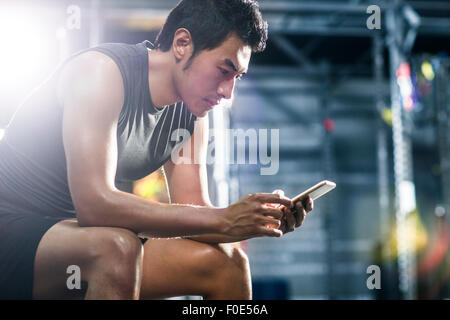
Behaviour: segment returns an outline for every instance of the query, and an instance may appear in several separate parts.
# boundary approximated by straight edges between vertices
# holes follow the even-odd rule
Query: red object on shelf
[[[323,124],[326,131],[330,132],[334,131],[335,127],[335,122],[330,118],[326,118],[325,120],[324,118]]]
[[[401,77],[410,78],[411,73],[410,71],[410,67],[408,63],[404,62],[402,62],[398,69],[396,73],[397,77]]]

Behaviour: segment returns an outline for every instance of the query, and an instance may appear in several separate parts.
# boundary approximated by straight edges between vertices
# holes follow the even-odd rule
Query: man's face
[[[190,66],[184,70],[187,62],[181,63],[177,72],[176,83],[177,90],[183,101],[191,112],[198,117],[203,117],[215,106],[219,104],[222,99],[232,99],[235,82],[238,79],[247,71],[251,55],[251,47],[245,44],[239,37],[233,33],[218,47],[211,50],[204,50],[198,53],[193,59]]]

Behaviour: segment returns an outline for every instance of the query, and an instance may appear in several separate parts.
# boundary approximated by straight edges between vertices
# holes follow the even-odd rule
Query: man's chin
[[[208,112],[212,110],[210,109],[201,109],[199,110],[191,110],[191,113],[195,115],[198,118],[202,118],[206,116],[207,116]]]
[[[194,115],[199,118],[202,118],[208,115],[209,111],[213,110],[213,108],[210,108],[203,106],[202,105],[191,108],[188,104],[185,104],[185,107]]]
[[[199,114],[193,114],[196,115],[197,118],[202,118],[206,116],[207,116],[207,115],[210,110],[206,110],[204,111]]]

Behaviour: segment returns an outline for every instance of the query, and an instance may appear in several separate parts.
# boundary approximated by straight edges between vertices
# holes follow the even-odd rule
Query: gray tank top
[[[57,103],[56,89],[58,74],[62,66],[74,57],[89,50],[94,50],[104,53],[113,59],[118,66],[123,78],[125,93],[125,99],[119,118],[117,131],[118,151],[118,165],[116,175],[116,183],[137,180],[160,168],[170,157],[172,151],[186,141],[180,138],[177,142],[171,134],[177,129],[185,129],[192,135],[196,118],[182,102],[159,109],[152,104],[148,80],[148,48],[152,49],[152,44],[147,40],[137,44],[107,43],[77,52],[57,67],[47,80],[30,94],[16,111],[6,129],[4,138],[0,142],[0,214],[37,214],[50,217],[75,217],[75,211],[68,186],[66,161],[62,137],[62,127],[63,107]]]

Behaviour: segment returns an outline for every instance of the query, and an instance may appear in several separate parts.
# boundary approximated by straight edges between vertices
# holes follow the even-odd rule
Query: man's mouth
[[[215,106],[219,104],[219,101],[212,101],[208,99],[204,99],[206,103],[207,108],[211,109]]]

